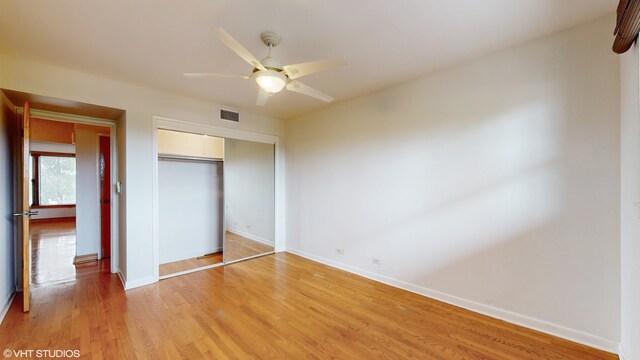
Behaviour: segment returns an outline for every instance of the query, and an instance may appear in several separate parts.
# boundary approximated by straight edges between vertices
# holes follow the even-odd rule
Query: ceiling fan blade
[[[290,79],[296,79],[304,76],[323,71],[330,69],[344,66],[348,64],[346,60],[342,58],[338,58],[334,59],[329,59],[309,62],[297,64],[287,65],[283,67],[287,74]]]
[[[256,103],[257,106],[264,106],[266,103],[269,97],[269,93],[264,90],[265,89],[260,88],[257,98]]]
[[[188,78],[194,78],[215,77],[237,77],[245,79],[247,79],[251,76],[243,74],[223,73],[183,73],[183,77],[184,76]]]
[[[315,89],[303,84],[298,81],[291,81],[286,85],[287,90],[295,92],[312,97],[327,102],[333,102],[334,98]]]
[[[263,65],[243,46],[222,28],[214,28],[213,31],[222,42],[243,59],[254,67],[263,70],[265,69]]]

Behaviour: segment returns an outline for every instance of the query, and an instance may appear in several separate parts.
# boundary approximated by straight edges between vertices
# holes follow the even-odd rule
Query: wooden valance
[[[613,51],[619,54],[621,54],[629,50],[635,40],[638,36],[638,32],[640,31],[640,0],[620,0],[617,9],[617,17],[616,26],[613,34],[616,35],[613,45]]]

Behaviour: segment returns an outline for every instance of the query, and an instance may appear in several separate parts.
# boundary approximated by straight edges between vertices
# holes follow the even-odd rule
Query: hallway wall
[[[77,248],[76,252],[77,256],[97,253],[99,258],[101,258],[100,238],[101,234],[101,220],[100,216],[98,166],[98,138],[95,130],[91,127],[76,125],[76,204]]]

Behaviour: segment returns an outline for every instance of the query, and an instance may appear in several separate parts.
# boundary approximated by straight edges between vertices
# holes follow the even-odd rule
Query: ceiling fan
[[[245,79],[254,79],[260,88],[256,103],[259,107],[265,105],[269,96],[279,92],[284,88],[288,90],[302,94],[327,102],[334,101],[332,97],[302,83],[296,80],[304,76],[347,65],[346,61],[341,58],[322,60],[289,65],[284,65],[279,61],[271,56],[271,50],[280,43],[280,38],[276,33],[266,31],[261,34],[261,39],[268,48],[268,55],[260,61],[222,28],[212,30],[220,40],[239,56],[253,67],[252,73],[248,74],[206,73],[183,73],[185,77],[192,78],[215,77],[237,77]]]

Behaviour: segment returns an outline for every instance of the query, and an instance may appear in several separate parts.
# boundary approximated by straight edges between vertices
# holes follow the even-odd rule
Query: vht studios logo
[[[80,350],[60,350],[38,349],[31,349],[17,350],[5,349],[3,353],[5,358],[71,358],[80,358]]]

